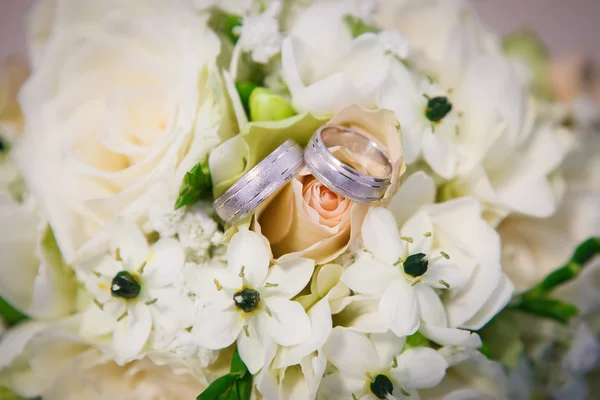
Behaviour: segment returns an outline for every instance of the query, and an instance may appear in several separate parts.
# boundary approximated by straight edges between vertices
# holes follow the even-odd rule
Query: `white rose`
[[[207,86],[212,84],[210,71],[219,52],[219,40],[207,26],[207,15],[193,11],[189,2],[151,0],[86,2],[60,0],[37,3],[31,22],[39,24],[47,39],[32,38],[32,54],[36,60],[31,77],[25,85],[20,98],[26,125],[23,140],[16,149],[17,158],[28,185],[48,219],[67,262],[71,262],[79,248],[109,220],[118,215],[124,215],[144,224],[151,204],[174,201],[182,177],[192,166],[204,158],[208,149],[218,143],[219,117],[213,108],[215,100]]]
[[[83,340],[69,333],[78,320],[61,320],[52,326],[37,322],[28,322],[10,330],[6,333],[0,346],[0,368],[2,368],[2,385],[8,387],[20,396],[33,397],[41,396],[47,400],[69,400],[73,399],[100,400],[106,399],[121,400],[141,399],[170,400],[181,400],[195,398],[206,388],[208,381],[201,382],[184,369],[156,365],[146,358],[132,362],[123,366],[119,366],[97,348],[90,345]]]

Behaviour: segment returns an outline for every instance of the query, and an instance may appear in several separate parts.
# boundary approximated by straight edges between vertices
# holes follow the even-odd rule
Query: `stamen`
[[[265,305],[264,307],[266,312],[267,313],[269,317],[273,317],[272,316],[270,309]]]
[[[393,264],[393,266],[397,266],[405,262],[404,261],[403,259],[399,257],[397,261]]]
[[[145,266],[146,268],[147,262],[148,261],[143,261],[139,268],[138,267],[138,272],[139,274],[143,274],[144,270]]]
[[[413,243],[414,241],[413,237],[411,237],[401,236],[400,239],[408,242],[409,243]]]
[[[440,254],[445,258],[448,260],[450,259],[450,257],[446,252],[442,251],[440,251]]]
[[[413,280],[412,284],[411,282],[411,287],[412,287],[419,283],[420,281],[421,283],[421,278],[420,276]]]
[[[101,310],[103,310],[103,304],[98,301],[97,299],[93,299],[93,303]]]
[[[440,279],[438,282],[441,284],[447,288],[445,289],[450,289],[450,285],[446,282],[445,281]]]
[[[158,300],[158,298],[153,298],[155,299],[150,300],[144,303],[148,306],[153,304],[157,302]]]
[[[365,374],[367,378],[370,382],[374,382],[375,380],[375,378],[368,372]]]
[[[400,389],[401,394],[402,394],[407,397],[411,396],[412,395],[403,388],[405,387],[400,386],[399,391]]]
[[[352,393],[352,400],[358,400],[358,399],[354,393]]]
[[[238,276],[242,278],[245,277],[244,270],[245,272],[245,266],[243,265],[242,264],[240,272]]]
[[[223,288],[222,286],[216,278],[215,277],[213,281],[216,287],[217,291],[221,291]]]
[[[101,274],[99,272],[95,271],[91,272],[98,278],[101,278]]]
[[[432,233],[430,232],[426,232],[422,235],[425,237],[431,237],[432,235]]]
[[[397,358],[395,355],[392,360],[392,368],[397,368],[398,366]]]
[[[115,260],[118,261],[122,261],[121,255],[120,252],[120,248],[116,248],[115,253]]]
[[[243,329],[244,329],[245,335],[248,337],[250,337],[249,329],[247,325],[245,325]]]
[[[118,317],[117,322],[119,322],[127,316],[128,316],[128,312],[126,310],[122,315]]]
[[[276,287],[279,285],[277,284],[267,282],[264,286],[268,288],[272,287]]]

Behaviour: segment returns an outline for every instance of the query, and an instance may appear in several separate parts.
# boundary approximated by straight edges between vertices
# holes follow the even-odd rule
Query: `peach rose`
[[[252,229],[266,237],[270,244],[274,257],[283,259],[300,256],[314,259],[319,265],[331,261],[345,251],[351,241],[360,231],[360,225],[368,209],[368,205],[356,203],[330,190],[318,180],[305,168],[275,195],[257,209]],[[356,106],[352,106],[345,109],[332,119],[329,124],[347,126],[369,135],[386,149],[393,164],[392,186],[386,195],[388,197],[395,192],[397,180],[404,169],[400,140],[396,119],[391,112],[383,110],[369,111]],[[337,158],[364,172],[367,160],[361,159],[360,154],[349,154],[345,148],[330,148]]]

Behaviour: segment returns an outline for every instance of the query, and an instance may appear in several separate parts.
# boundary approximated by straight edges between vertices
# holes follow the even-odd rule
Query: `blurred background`
[[[575,54],[586,54],[600,62],[600,0],[473,0],[484,21],[498,33],[502,35],[523,27],[528,27],[534,30],[550,48],[554,57],[560,58]],[[0,0],[0,59],[4,59],[8,55],[14,53],[24,53],[24,14],[34,0]]]

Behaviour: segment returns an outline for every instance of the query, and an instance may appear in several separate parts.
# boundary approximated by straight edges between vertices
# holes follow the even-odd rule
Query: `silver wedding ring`
[[[386,152],[378,143],[366,136],[352,129],[340,126],[326,126],[318,129],[310,140],[304,153],[305,163],[315,177],[331,190],[345,197],[358,202],[367,203],[382,200],[391,182],[392,164]],[[332,152],[334,148],[341,149],[348,154],[352,155],[364,172],[359,171],[336,157]]]
[[[304,165],[302,149],[292,140],[287,140],[241,178],[222,195],[214,201],[215,212],[228,224],[234,224],[249,214],[293,177]]]

